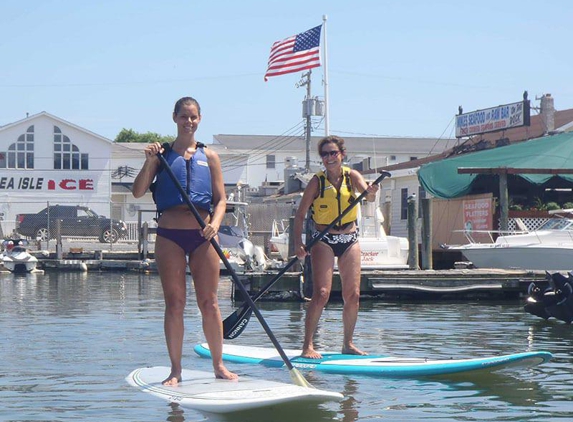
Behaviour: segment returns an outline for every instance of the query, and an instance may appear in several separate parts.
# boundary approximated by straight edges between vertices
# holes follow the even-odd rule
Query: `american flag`
[[[274,43],[271,48],[267,71],[264,78],[266,82],[269,77],[281,75],[300,71],[320,66],[320,37],[322,24],[307,31]]]

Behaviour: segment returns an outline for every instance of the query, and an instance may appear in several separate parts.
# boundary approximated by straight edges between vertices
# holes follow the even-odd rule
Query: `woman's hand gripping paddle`
[[[233,339],[239,336],[244,330],[249,321],[252,314],[252,308],[248,302],[240,308],[236,310],[223,321],[223,334],[225,339]],[[367,195],[367,191],[365,191],[354,201],[334,220],[322,231],[308,242],[305,247],[307,251],[327,234],[329,230],[341,221],[347,213]],[[277,282],[299,259],[295,256],[252,298],[254,303],[267,292],[273,284]],[[381,172],[381,175],[372,184],[379,184],[384,178],[392,176],[387,172]]]
[[[229,272],[233,281],[243,294],[252,311],[256,316],[290,372],[291,378],[295,384],[303,387],[314,388],[292,364],[268,325],[246,289],[237,276],[234,270],[224,254],[220,246],[213,237],[210,242]],[[157,154],[164,169],[169,175],[184,200],[194,216],[202,228],[206,228],[206,224],[187,194],[179,182],[165,158],[162,154]]]

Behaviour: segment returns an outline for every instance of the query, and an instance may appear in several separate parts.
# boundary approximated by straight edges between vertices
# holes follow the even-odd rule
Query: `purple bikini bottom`
[[[186,254],[190,254],[207,240],[202,235],[200,229],[171,229],[159,227],[156,230],[156,234],[173,242],[183,249]]]

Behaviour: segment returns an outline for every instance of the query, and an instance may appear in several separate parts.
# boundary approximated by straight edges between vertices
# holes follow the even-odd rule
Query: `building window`
[[[363,161],[360,161],[362,162],[352,164],[352,169],[354,169],[360,172],[364,171],[363,165]]]
[[[56,126],[54,126],[54,169],[59,170],[65,169],[68,170],[89,170],[89,154],[81,153],[78,147],[71,142],[68,136],[62,134],[61,130]]]
[[[6,152],[0,152],[0,168],[21,169],[34,169],[34,126],[32,125],[27,130],[25,134],[20,135],[15,143],[11,144]]]
[[[390,161],[396,161],[397,158],[396,155],[391,155],[390,157]]]
[[[266,168],[269,169],[273,169],[275,168],[276,160],[276,156],[274,155],[267,155],[266,158]]]
[[[402,190],[401,188],[401,220],[407,220],[408,214],[408,190],[407,188],[403,188]]]

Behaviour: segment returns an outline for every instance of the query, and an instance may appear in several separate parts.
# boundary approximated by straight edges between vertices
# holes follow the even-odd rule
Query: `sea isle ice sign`
[[[59,191],[63,192],[72,191],[94,191],[96,178],[91,174],[87,176],[77,177],[55,177],[51,176],[47,177],[43,177],[7,176],[0,174],[0,192],[9,191]]]

